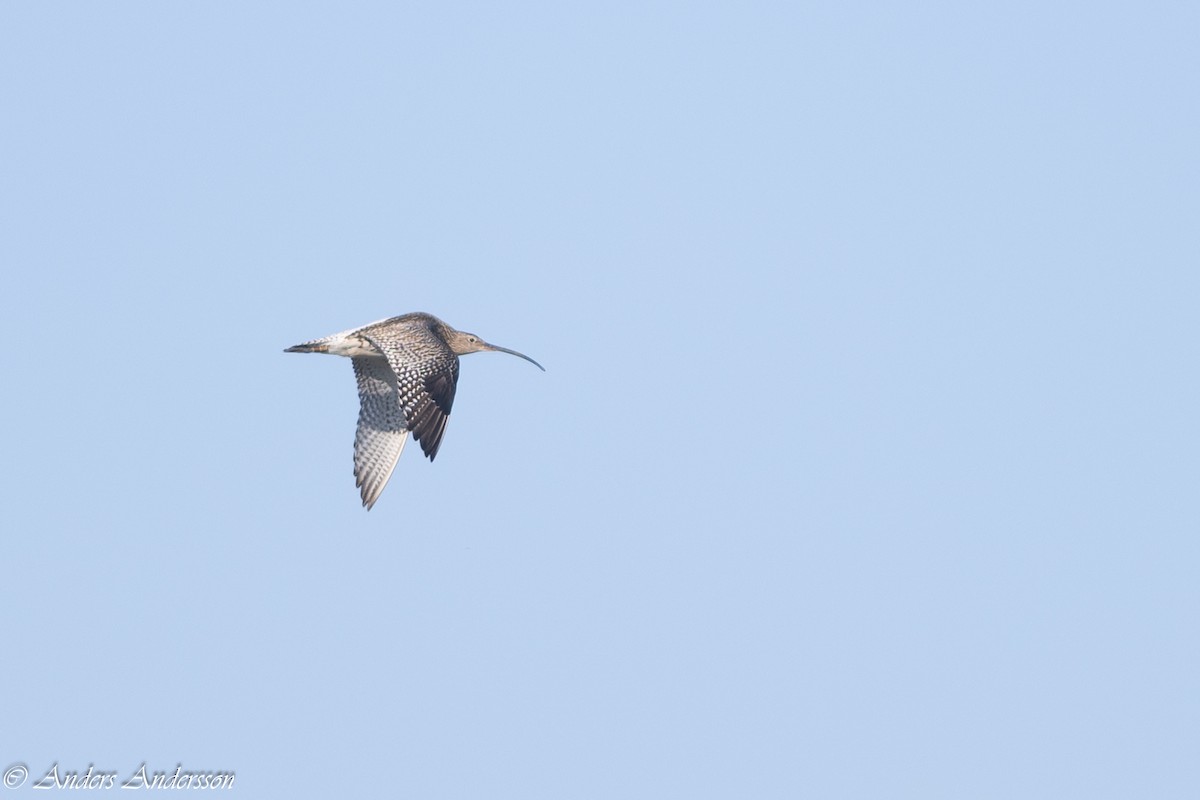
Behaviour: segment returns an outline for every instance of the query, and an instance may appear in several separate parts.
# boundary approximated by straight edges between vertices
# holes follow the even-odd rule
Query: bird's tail
[[[323,353],[329,351],[329,346],[327,343],[313,342],[309,342],[290,347],[284,350],[285,353]]]

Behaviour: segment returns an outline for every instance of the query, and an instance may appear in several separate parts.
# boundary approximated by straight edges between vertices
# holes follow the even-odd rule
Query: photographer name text
[[[85,770],[66,769],[55,762],[36,780],[29,784],[32,789],[232,789],[236,778],[234,770],[204,771],[186,769],[179,762],[173,771],[153,770],[144,762],[130,773],[123,775],[117,770],[97,769],[94,764],[89,764]],[[21,762],[8,767],[3,774],[3,784],[5,788],[14,789],[24,785],[29,777],[28,767]]]

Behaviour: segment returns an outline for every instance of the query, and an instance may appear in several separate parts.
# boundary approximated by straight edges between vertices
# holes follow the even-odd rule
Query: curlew
[[[540,364],[522,353],[487,343],[476,335],[456,330],[428,313],[408,313],[287,348],[284,352],[327,353],[351,358],[357,382],[360,407],[354,450],[354,471],[364,507],[370,510],[385,487],[402,452],[409,433],[419,442],[425,455],[432,461],[438,452],[453,403],[459,371],[459,355],[482,351],[496,351],[518,356],[545,370]]]

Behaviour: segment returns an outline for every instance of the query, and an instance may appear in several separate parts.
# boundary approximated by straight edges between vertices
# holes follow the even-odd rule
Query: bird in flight
[[[370,511],[388,482],[410,433],[420,444],[425,455],[432,461],[438,452],[453,403],[459,371],[459,355],[482,351],[504,352],[523,358],[544,370],[540,364],[522,353],[487,343],[474,334],[458,331],[428,313],[408,313],[287,348],[284,352],[333,354],[351,358],[357,382],[360,406],[354,451],[355,476],[364,506]]]

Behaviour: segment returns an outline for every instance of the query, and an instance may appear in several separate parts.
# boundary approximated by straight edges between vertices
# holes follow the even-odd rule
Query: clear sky
[[[1200,15],[1193,3],[1130,3],[5,3],[0,11],[0,298],[3,545],[0,764],[25,763],[30,784],[49,769],[236,771],[234,796],[460,798],[1194,798],[1200,779],[1199,255]],[[540,360],[547,372],[500,353],[465,356],[453,415],[436,464],[410,446],[374,511],[361,509],[350,468],[357,400],[347,360],[281,352],[290,344],[418,309]]]

